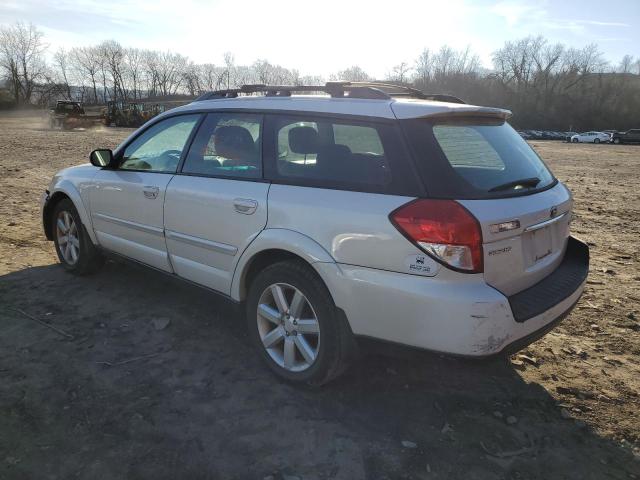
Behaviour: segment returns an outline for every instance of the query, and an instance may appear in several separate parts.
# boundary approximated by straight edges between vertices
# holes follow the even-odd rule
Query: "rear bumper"
[[[588,268],[588,247],[580,241],[571,238],[562,263],[554,272],[534,286],[509,298],[485,283],[481,274],[473,275],[458,274],[444,268],[435,278],[429,278],[352,266],[318,263],[314,265],[329,287],[337,306],[344,310],[354,334],[440,352],[473,357],[484,357],[507,351],[520,349],[545,334],[570,313],[583,292]]]
[[[589,250],[587,245],[571,236],[568,240],[565,255],[559,266],[550,274],[537,284],[508,298],[513,315],[516,322],[523,322],[542,314],[570,296],[584,283],[587,277],[589,264]]]

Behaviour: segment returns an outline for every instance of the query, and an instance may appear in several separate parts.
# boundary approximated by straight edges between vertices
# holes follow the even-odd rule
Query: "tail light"
[[[468,273],[479,273],[483,271],[482,231],[477,220],[470,212],[454,200],[439,200],[417,199],[398,208],[390,214],[390,219],[394,226],[408,239],[426,253],[439,262],[455,270]]]

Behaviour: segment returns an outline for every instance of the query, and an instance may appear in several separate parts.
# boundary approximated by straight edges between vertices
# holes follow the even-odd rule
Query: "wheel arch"
[[[87,232],[93,243],[97,245],[97,240],[93,231],[91,220],[82,200],[80,194],[72,183],[67,181],[57,184],[54,190],[50,195],[49,199],[43,209],[43,222],[46,238],[53,241],[53,233],[52,214],[57,204],[64,199],[69,199],[73,204],[76,209]]]
[[[266,266],[281,261],[290,259],[303,261],[314,270],[328,287],[328,283],[319,270],[313,267],[315,263],[335,263],[335,261],[327,251],[313,239],[301,233],[286,229],[267,229],[262,231],[243,253],[239,260],[235,270],[231,286],[230,296],[237,301],[243,301],[246,297],[248,287],[253,277]]]

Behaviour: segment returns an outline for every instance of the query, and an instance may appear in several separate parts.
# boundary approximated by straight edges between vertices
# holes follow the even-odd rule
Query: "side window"
[[[193,115],[183,115],[169,118],[154,125],[145,131],[126,147],[121,164],[119,168],[125,170],[140,170],[164,173],[171,173],[175,172],[183,150],[195,125],[201,115],[195,114]]]
[[[276,173],[279,178],[301,179],[334,187],[342,185],[354,185],[370,186],[374,189],[387,185],[393,180],[380,130],[385,127],[374,124],[357,123],[335,119],[313,118],[297,118],[278,117],[275,123],[275,135],[277,142],[277,150]]]
[[[199,129],[190,149],[182,169],[182,173],[202,175],[256,178],[261,178],[261,146],[262,116],[255,114],[231,113],[210,113]]]

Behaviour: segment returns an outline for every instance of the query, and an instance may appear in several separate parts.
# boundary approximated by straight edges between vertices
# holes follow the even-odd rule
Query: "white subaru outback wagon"
[[[360,336],[475,358],[517,350],[546,333],[573,309],[585,286],[589,260],[588,246],[569,235],[573,197],[507,122],[510,111],[469,105],[452,96],[424,94],[412,89],[382,84],[335,82],[315,87],[269,87],[252,85],[206,94],[192,103],[157,116],[135,132],[115,150],[94,150],[90,164],[64,169],[54,177],[42,200],[43,227],[65,269],[81,275],[97,268],[104,253],[119,255],[210,289],[244,305],[251,339],[270,368],[286,379],[321,385],[342,372]]]

